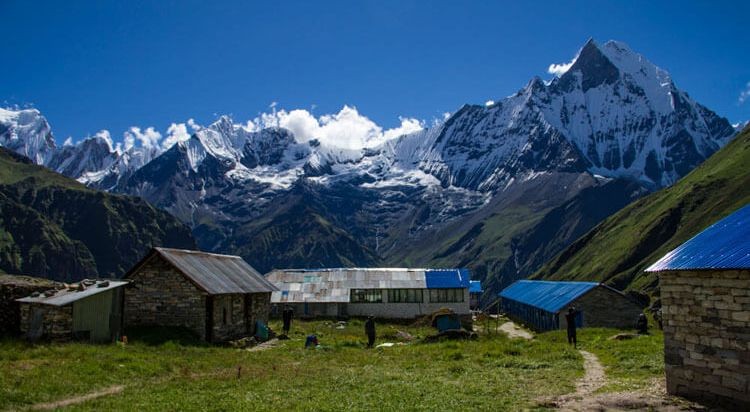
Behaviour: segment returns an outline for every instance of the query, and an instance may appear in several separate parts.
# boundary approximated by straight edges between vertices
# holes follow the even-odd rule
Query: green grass
[[[158,343],[151,332],[139,332],[141,339],[132,335],[129,345],[43,344],[31,346],[16,340],[0,341],[0,410],[24,408],[36,403],[60,400],[117,385],[126,385],[124,392],[75,405],[71,409],[122,410],[339,410],[343,409],[376,410],[514,410],[537,407],[539,400],[573,391],[575,380],[583,374],[581,356],[566,343],[562,332],[540,334],[533,341],[509,340],[503,335],[483,336],[474,341],[445,341],[437,343],[414,343],[382,349],[365,349],[362,320],[353,320],[343,329],[337,329],[335,323],[323,321],[294,322],[291,339],[265,351],[251,351],[194,344],[181,333]],[[661,374],[663,366],[658,361],[661,357],[660,334],[631,341],[612,341],[605,338],[619,332],[601,328],[580,331],[582,347],[597,354],[613,379],[612,389],[636,387],[636,382]],[[418,338],[434,333],[431,328],[390,324],[378,324],[378,342],[393,341],[398,330],[406,331]],[[318,335],[322,348],[304,350],[304,337],[312,332]],[[281,326],[273,321],[271,326],[278,331]],[[238,379],[238,366],[243,370]]]
[[[474,341],[450,341],[431,344],[418,343],[381,349],[364,349],[363,323],[355,319],[342,330],[327,322],[295,322],[291,339],[270,350],[255,352],[224,348],[183,345],[170,341],[160,344],[132,341],[127,346],[70,344],[30,346],[17,341],[3,341],[0,348],[0,409],[12,409],[82,394],[117,384],[129,385],[122,394],[98,399],[74,407],[82,409],[259,409],[263,410],[310,409],[427,409],[455,408],[484,409],[515,409],[533,405],[536,398],[570,392],[576,377],[582,374],[580,356],[566,345],[541,338],[535,342],[512,341],[498,335]],[[389,339],[400,329],[419,337],[434,332],[429,328],[394,325],[378,325],[379,343]],[[324,349],[304,350],[304,337],[316,332]],[[242,366],[242,376],[237,378],[237,367]]]

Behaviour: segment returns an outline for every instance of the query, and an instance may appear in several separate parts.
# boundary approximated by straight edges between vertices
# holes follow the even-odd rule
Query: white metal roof
[[[271,303],[345,303],[350,301],[350,289],[417,289],[463,287],[468,288],[468,273],[463,269],[421,269],[399,268],[327,268],[323,269],[299,269],[275,270],[265,275],[267,280],[274,284],[279,290],[272,293],[271,298]]]

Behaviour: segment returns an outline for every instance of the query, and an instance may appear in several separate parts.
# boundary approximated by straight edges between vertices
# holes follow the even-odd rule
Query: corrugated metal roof
[[[426,283],[428,289],[441,288],[469,288],[469,273],[467,269],[426,269],[425,272]]]
[[[704,230],[697,235],[670,252],[645,270],[649,272],[682,270],[741,269],[750,269],[750,205],[747,205]]]
[[[275,270],[265,275],[266,279],[278,287],[279,291],[272,293],[271,303],[293,302],[324,303],[346,303],[350,301],[350,289],[416,289],[439,288],[468,288],[469,272],[464,269],[443,269],[439,270],[423,269],[389,268],[335,268],[331,269],[303,269]]]
[[[504,299],[509,299],[539,308],[545,311],[555,313],[567,306],[573,301],[590,290],[601,284],[594,282],[578,282],[544,281],[519,280],[500,292],[499,296]]]
[[[469,292],[472,293],[482,293],[483,291],[481,284],[481,281],[477,280],[472,280],[471,282],[470,280]]]
[[[275,286],[267,280],[239,256],[215,254],[197,251],[163,248],[158,247],[153,249],[209,294],[255,293],[272,292],[277,290]]]
[[[64,306],[74,302],[94,295],[103,292],[126,285],[129,282],[123,281],[99,281],[87,287],[83,291],[65,289],[57,290],[55,294],[50,296],[40,295],[35,297],[31,296],[19,299],[16,301],[26,303],[37,303],[55,306]]]

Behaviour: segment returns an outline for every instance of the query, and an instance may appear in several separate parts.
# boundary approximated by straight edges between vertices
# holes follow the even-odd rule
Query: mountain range
[[[48,123],[37,109],[0,111],[0,144],[93,188],[142,197],[188,225],[202,250],[240,254],[260,270],[306,266],[467,266],[485,283],[488,296],[518,278],[528,276],[602,220],[644,195],[674,184],[731,140],[736,132],[729,122],[695,101],[675,85],[669,74],[619,41],[600,44],[590,39],[580,50],[567,71],[547,82],[536,76],[512,96],[483,105],[466,105],[431,127],[355,149],[297,135],[284,127],[251,128],[224,116],[168,148],[114,145],[106,132],[74,144],[57,147]]]

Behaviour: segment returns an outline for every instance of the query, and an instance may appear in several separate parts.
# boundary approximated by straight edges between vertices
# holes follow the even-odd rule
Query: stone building
[[[572,282],[520,280],[509,286],[500,293],[502,311],[512,318],[521,322],[538,331],[544,331],[568,328],[565,316],[569,307],[574,307],[577,311],[576,323],[578,327],[592,327],[633,328],[642,309],[639,305],[622,293],[602,283],[590,282]]]
[[[317,317],[365,316],[372,315],[379,318],[406,319],[430,314],[442,308],[447,308],[470,322],[469,272],[465,269],[416,269],[394,268],[333,268],[329,269],[304,269],[274,270],[264,276],[280,290],[271,296],[275,311],[279,312],[280,306],[290,305],[298,316]]]
[[[668,392],[688,398],[723,405],[735,410],[750,410],[750,204],[716,223],[666,255],[646,270],[658,273],[661,295],[665,350],[665,367]]]
[[[47,279],[28,276],[0,274],[0,336],[17,336],[20,332],[20,303],[16,300],[29,296],[35,292],[43,292],[54,289],[60,289],[65,286],[61,283],[55,282]]]
[[[125,327],[142,326],[159,326],[182,327],[190,329],[203,339],[210,342],[220,342],[254,335],[257,321],[268,322],[271,293],[277,289],[240,257],[177,249],[155,248],[123,277],[131,283],[125,291]]]
[[[35,292],[31,295],[17,300],[20,305],[20,329],[30,341],[42,339],[60,341],[75,339],[98,342],[114,341],[119,337],[122,329],[122,291],[127,282],[100,280],[85,280],[63,289],[50,289],[43,292]]]

